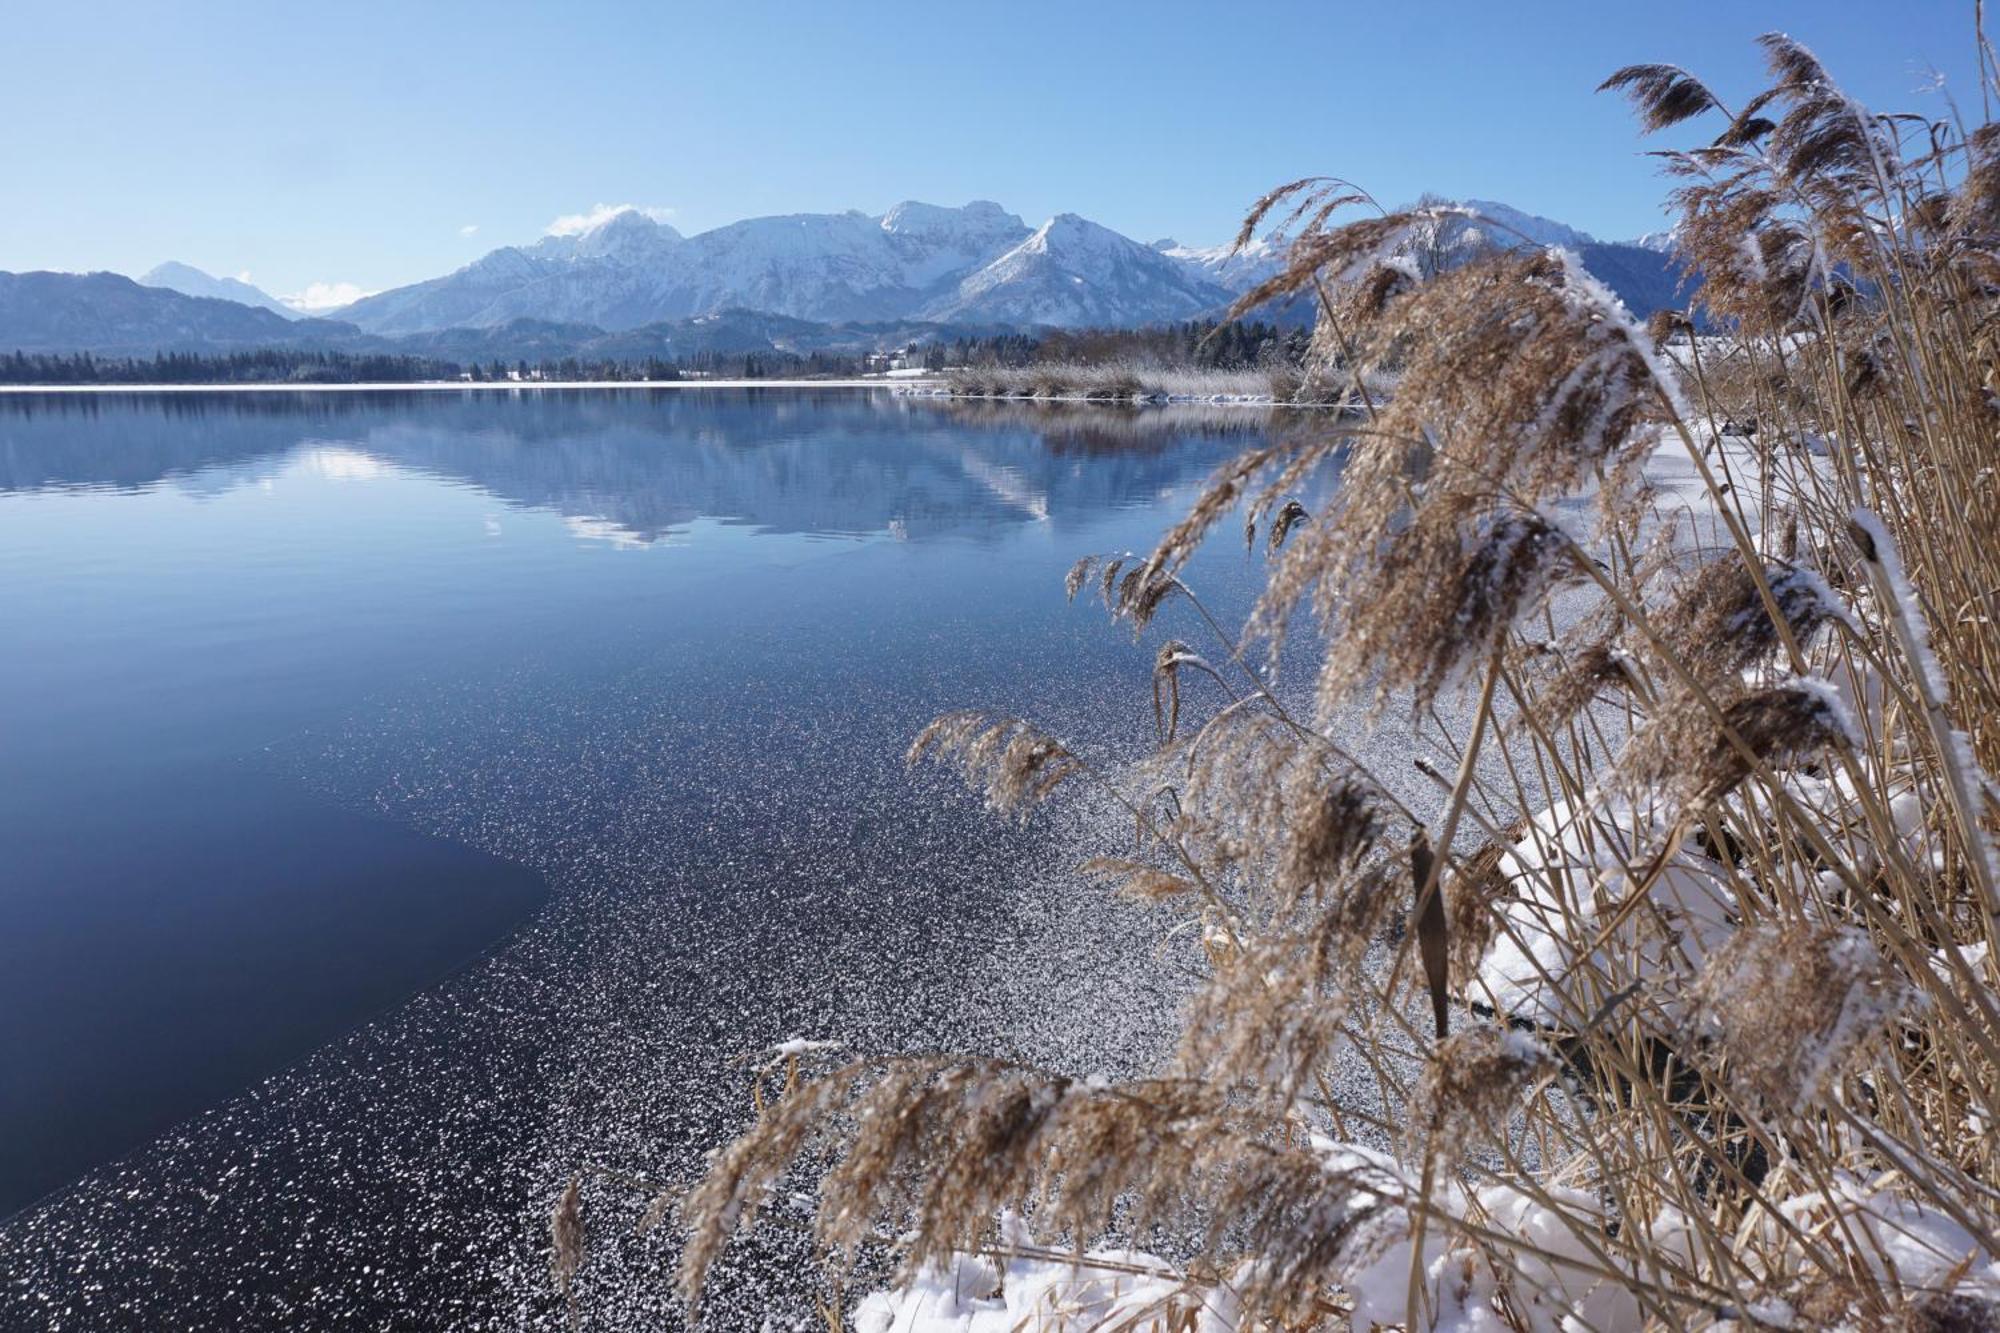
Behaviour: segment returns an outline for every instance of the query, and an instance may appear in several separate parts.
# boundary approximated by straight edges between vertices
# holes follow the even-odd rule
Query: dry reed
[[[1242,638],[1162,648],[1154,680],[1160,751],[1123,784],[1024,722],[954,713],[911,749],[956,763],[1004,811],[1023,812],[1079,776],[1129,805],[1140,845],[1092,861],[1090,873],[1198,918],[1213,966],[1168,1075],[1102,1086],[988,1060],[862,1061],[795,1084],[715,1164],[687,1201],[682,1285],[692,1299],[724,1244],[791,1169],[819,1172],[819,1239],[836,1254],[899,1233],[909,1278],[966,1250],[1004,1250],[995,1216],[1016,1209],[1059,1245],[1173,1223],[1182,1292],[1226,1299],[1236,1327],[1437,1326],[1478,1312],[1488,1328],[1774,1326],[1955,1329],[2000,1328],[2000,904],[1990,832],[2000,751],[2000,287],[2000,131],[1867,112],[1796,41],[1770,36],[1770,87],[1733,109],[1685,70],[1640,65],[1611,76],[1650,131],[1718,120],[1715,137],[1669,154],[1684,255],[1700,278],[1688,310],[1643,329],[1566,253],[1449,246],[1461,210],[1425,207],[1337,221],[1373,201],[1340,181],[1297,181],[1258,202],[1245,236],[1289,208],[1290,263],[1243,304],[1301,291],[1320,302],[1320,368],[1348,386],[1347,411],[1242,454],[1148,556],[1079,563],[1070,580],[1143,628],[1169,597],[1194,598],[1179,572],[1229,514],[1270,522],[1268,583]],[[1418,720],[1445,694],[1476,698],[1442,819],[1419,822],[1320,730],[1360,701],[1413,703]],[[1360,1111],[1331,1102],[1324,1074],[1338,1047],[1424,1054],[1370,1062],[1405,1131],[1400,1164],[1332,1143]],[[1321,637],[1312,711],[1293,710],[1246,659],[1295,635],[1304,610]],[[1422,971],[1492,1018],[1437,1041],[1397,1001]],[[1685,471],[1703,532],[1670,520],[1650,479],[1669,458]],[[1551,646],[1550,594],[1577,587],[1597,604]],[[1197,718],[1185,671],[1230,677],[1232,702]],[[1308,516],[1296,496],[1338,466],[1335,498]],[[1587,533],[1554,518],[1561,505],[1595,510]],[[1366,965],[1369,947],[1394,938],[1388,967]]]

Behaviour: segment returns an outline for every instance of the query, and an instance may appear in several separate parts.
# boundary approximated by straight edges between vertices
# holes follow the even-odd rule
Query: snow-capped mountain
[[[1466,199],[1460,203],[1494,225],[1487,228],[1474,221],[1472,229],[1493,244],[1509,249],[1523,245],[1558,246],[1579,251],[1586,246],[1598,243],[1593,236],[1559,222],[1524,212],[1506,204],[1488,200]]]
[[[624,210],[580,234],[547,237],[532,246],[501,249],[450,275],[370,297],[343,310],[341,316],[375,333],[406,333],[461,326],[494,326],[522,318],[593,324],[611,331],[736,308],[822,321],[904,318],[946,292],[958,279],[1004,252],[1029,234],[1021,220],[990,201],[978,201],[956,209],[906,201],[878,217],[857,212],[753,218],[687,238],[636,210]]]
[[[1046,325],[1065,327],[1135,325],[1212,314],[1228,304],[1233,292],[1202,275],[1201,271],[1076,214],[1057,214],[1020,243],[960,280],[950,293],[929,303],[922,312],[926,318],[964,322]]]
[[[1684,299],[1682,265],[1666,233],[1632,242],[1605,242],[1568,225],[1493,201],[1470,199],[1461,202],[1491,226],[1476,219],[1464,221],[1444,238],[1447,245],[1471,247],[1489,245],[1510,249],[1528,245],[1565,247],[1575,252],[1589,271],[1612,290],[1635,316],[1643,319],[1658,309],[1680,305]]]
[[[1560,246],[1577,252],[1634,310],[1643,315],[1676,298],[1678,275],[1670,262],[1673,249],[1669,233],[1659,233],[1631,242],[1602,242],[1578,228],[1489,199],[1443,201],[1471,211],[1476,217],[1456,219],[1441,229],[1440,242],[1447,247],[1515,249],[1526,246]],[[1253,240],[1239,251],[1228,245],[1203,248],[1189,247],[1168,239],[1155,243],[1154,249],[1185,264],[1199,268],[1209,278],[1239,295],[1276,272],[1285,259],[1286,246],[1269,235]]]
[[[1018,242],[1029,232],[1022,219],[990,201],[980,200],[955,209],[909,201],[899,204],[881,218],[880,228],[910,264],[909,273],[916,285],[929,287],[957,275],[968,263],[976,263]]]
[[[454,327],[494,327],[522,318],[591,325],[614,331],[736,308],[824,322],[918,318],[964,322],[1033,324],[1146,323],[1212,313],[1228,304],[1233,286],[1210,272],[1210,261],[1167,256],[1072,214],[1060,215],[1032,233],[1019,217],[986,200],[951,209],[910,200],[877,217],[858,212],[751,218],[687,238],[635,210],[626,210],[579,234],[547,237],[532,246],[503,248],[445,277],[369,297],[338,313],[369,332],[396,335]]]
[[[1023,221],[992,202],[978,201],[956,209],[906,201],[877,218],[862,213],[806,214],[749,219],[694,236],[659,285],[661,317],[674,318],[738,307],[820,321],[891,319],[909,316],[955,279],[1007,249],[1028,233]]]
[[[140,285],[171,290],[190,296],[225,300],[274,312],[290,319],[301,318],[300,313],[246,281],[229,277],[217,277],[192,266],[175,261],[168,261],[158,265],[136,280]]]
[[[1603,241],[1590,234],[1552,219],[1527,213],[1506,204],[1487,200],[1467,199],[1458,202],[1494,225],[1485,227],[1475,221],[1469,225],[1466,235],[1479,237],[1503,248],[1514,248],[1524,245],[1559,246],[1583,253],[1593,248],[1639,249],[1663,255],[1675,254],[1678,244],[1677,232],[1672,230],[1650,232],[1624,241]]]
[[[658,318],[647,313],[648,275],[659,271],[686,242],[678,231],[636,209],[625,209],[579,233],[546,236],[532,246],[499,248],[448,275],[366,297],[338,311],[339,317],[371,332],[392,336],[463,327],[494,327],[521,318],[613,328],[633,327]],[[635,318],[617,319],[621,307],[637,307]]]
[[[1271,276],[1281,267],[1287,248],[1270,236],[1253,238],[1239,249],[1232,244],[1192,248],[1172,239],[1157,240],[1151,248],[1202,274],[1208,280],[1240,294]]]
[[[577,264],[603,261],[628,267],[641,267],[662,262],[686,239],[673,227],[636,208],[619,209],[593,227],[575,233],[546,236],[528,251],[535,257],[557,263]]]
[[[1496,201],[1465,199],[1455,203],[1478,214],[1478,219],[1467,219],[1450,233],[1448,244],[1493,245],[1510,250],[1525,245],[1555,245],[1575,249],[1598,243],[1590,235],[1560,222],[1534,215]],[[1153,249],[1200,271],[1210,280],[1239,294],[1274,274],[1283,264],[1287,247],[1284,242],[1269,234],[1251,240],[1239,249],[1232,244],[1192,248],[1170,238],[1154,242]]]

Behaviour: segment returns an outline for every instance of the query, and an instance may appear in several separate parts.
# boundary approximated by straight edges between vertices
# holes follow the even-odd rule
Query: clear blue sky
[[[1430,191],[1499,199],[1612,238],[1655,228],[1661,186],[1621,102],[1591,90],[1614,66],[1648,59],[1688,64],[1729,94],[1752,86],[1757,32],[1780,28],[1809,43],[1858,96],[1875,104],[1942,113],[1931,69],[1977,111],[1971,1],[1463,5],[1439,2],[950,4],[570,3],[99,3],[10,4],[0,19],[0,269],[142,270],[171,257],[289,294],[317,281],[380,288],[438,274],[501,244],[532,241],[557,217],[609,202],[661,207],[688,233],[750,215],[994,198],[1032,221],[1074,210],[1144,240],[1222,241],[1255,195],[1284,178],[1318,171],[1350,176],[1392,203]]]

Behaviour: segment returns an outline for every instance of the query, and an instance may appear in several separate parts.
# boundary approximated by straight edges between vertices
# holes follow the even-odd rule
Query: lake
[[[1258,412],[1007,408],[906,398],[878,390],[0,396],[0,1216],[0,1327],[524,1327],[555,1319],[541,1246],[549,1201],[573,1169],[648,1180],[683,1177],[748,1114],[743,1055],[796,1035],[866,1047],[1051,1051],[1108,1069],[1143,1062],[1167,1030],[1179,979],[1150,934],[1105,918],[1066,878],[1092,832],[1086,815],[1004,825],[950,782],[903,770],[906,741],[935,712],[969,704],[1029,714],[1100,750],[1148,735],[1152,649],[1061,591],[1062,572],[1082,553],[1147,547],[1212,468],[1263,429]],[[605,1326],[655,1327],[677,1319],[659,1240],[629,1234],[646,1194],[591,1179],[592,1224],[616,1236],[584,1272]],[[710,1326],[748,1328],[798,1295],[801,1254],[778,1241],[733,1265]],[[1200,568],[1226,604],[1244,584],[1240,547]]]

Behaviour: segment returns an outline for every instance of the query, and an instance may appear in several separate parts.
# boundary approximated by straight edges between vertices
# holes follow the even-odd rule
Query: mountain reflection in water
[[[776,533],[843,537],[886,532],[905,539],[1047,521],[1153,499],[1161,489],[1188,479],[1187,442],[1250,437],[1264,429],[1268,413],[1241,407],[1185,405],[1135,409],[956,401],[848,391],[540,390],[518,394],[343,393],[0,396],[0,492],[78,488],[139,489],[164,482],[196,494],[252,484],[294,451],[323,468],[359,458],[478,488],[509,504],[551,510],[578,521],[583,533],[640,544],[658,541],[705,517]],[[76,448],[78,429],[90,431],[90,448]]]

